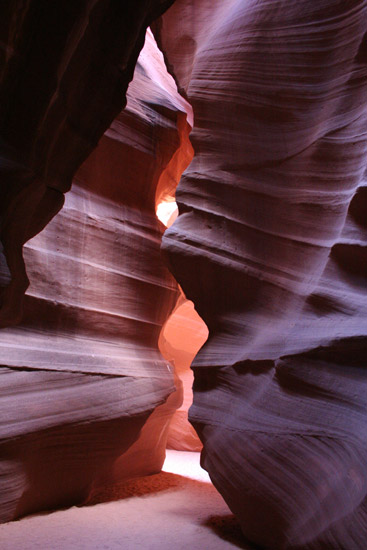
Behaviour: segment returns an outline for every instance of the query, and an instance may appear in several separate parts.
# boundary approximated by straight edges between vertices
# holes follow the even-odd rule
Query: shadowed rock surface
[[[191,137],[196,156],[184,174],[176,194],[180,215],[164,237],[164,249],[173,274],[209,328],[209,338],[194,360],[194,402],[189,415],[204,444],[201,462],[237,517],[247,538],[266,548],[315,548],[363,549],[366,532],[366,398],[366,189],[363,175],[366,164],[366,123],[367,63],[366,50],[367,4],[364,0],[341,3],[336,1],[284,3],[234,0],[227,2],[178,0],[153,28],[179,89],[186,94],[194,109],[195,125]]]
[[[171,368],[158,352],[158,338],[178,296],[178,287],[161,262],[159,249],[163,228],[154,215],[158,202],[172,196],[181,170],[188,164],[191,111],[183,95],[192,103],[195,119],[192,141],[195,156],[176,191],[180,216],[164,236],[164,252],[174,276],[209,328],[209,338],[195,359],[194,403],[189,415],[204,445],[201,461],[238,520],[247,539],[269,550],[364,550],[366,534],[367,459],[366,402],[366,185],[367,1],[179,0],[152,27],[182,96],[178,96],[150,36],[130,89],[127,111],[119,115],[146,28],[171,2],[78,1],[72,4],[14,0],[4,10],[1,45],[3,64],[0,110],[2,163],[0,275],[2,287],[0,321],[1,379],[1,518],[6,520],[37,510],[84,501],[99,488],[125,478],[160,470],[170,418],[182,399]],[[44,227],[60,208],[74,174],[112,122],[97,148],[79,170],[62,212],[27,246],[25,254],[31,283],[21,324],[21,299],[27,287],[21,246]]]
[[[126,104],[126,90],[132,78],[137,58],[142,47],[147,26],[171,4],[173,0],[128,0],[121,2],[110,0],[77,0],[72,2],[39,0],[12,0],[1,5],[0,54],[0,170],[2,199],[0,209],[0,239],[11,276],[10,283],[1,291],[0,328],[17,323],[21,317],[23,296],[28,284],[22,254],[22,245],[42,230],[63,205],[63,193],[69,190],[76,171],[96,146],[101,136]],[[6,274],[5,283],[9,283],[9,273]]]
[[[155,215],[155,191],[164,179],[172,179],[170,164],[180,147],[182,127],[187,124],[186,101],[178,95],[173,79],[166,73],[163,58],[149,32],[128,95],[128,105],[103,136],[97,148],[76,174],[72,190],[67,195],[64,208],[39,235],[28,242],[25,248],[25,259],[31,283],[26,295],[22,323],[1,330],[0,341],[1,381],[0,399],[1,419],[0,442],[1,470],[0,515],[2,522],[34,511],[81,503],[99,487],[136,476],[159,472],[164,461],[169,421],[182,400],[182,391],[176,389],[173,369],[160,353],[158,343],[160,332],[178,297],[177,285],[161,260],[160,245],[164,228]]]

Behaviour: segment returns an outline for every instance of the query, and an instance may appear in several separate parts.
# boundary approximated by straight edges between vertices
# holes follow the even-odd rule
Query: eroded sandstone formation
[[[159,339],[159,348],[164,356],[174,367],[177,375],[182,384],[183,392],[183,402],[174,414],[170,424],[167,442],[167,448],[185,451],[201,451],[202,445],[193,427],[188,421],[188,412],[193,400],[193,373],[190,367],[194,358],[208,337],[208,331],[206,326],[195,310],[194,305],[181,294],[175,308],[163,327]]]
[[[126,90],[132,78],[137,58],[142,47],[147,26],[171,4],[173,0],[128,0],[121,2],[110,0],[77,0],[72,2],[33,0],[12,0],[1,5],[0,54],[0,170],[2,199],[0,209],[0,255],[6,257],[5,284],[1,294],[0,327],[16,323],[21,319],[22,298],[28,284],[22,253],[23,244],[41,231],[63,205],[65,191],[69,190],[76,170],[96,146],[103,133],[126,104]]]
[[[183,396],[182,404],[174,414],[170,423],[167,444],[167,448],[184,451],[201,451],[202,445],[194,429],[188,420],[188,411],[192,403],[193,397],[192,387],[193,383],[193,373],[190,367],[194,358],[208,337],[208,330],[204,322],[198,315],[192,302],[186,299],[180,288],[180,295],[174,309],[162,328],[158,343],[161,353],[174,367],[177,378],[176,383],[182,386]],[[158,217],[166,227],[170,227],[177,217],[178,211],[175,199],[176,188],[170,187],[164,189],[157,187],[157,194],[158,201],[156,213]],[[190,162],[194,155],[190,154]],[[182,174],[182,166],[180,166],[180,174]],[[175,177],[171,182],[178,181]]]
[[[6,521],[34,511],[84,502],[102,486],[140,475],[158,472],[163,464],[170,420],[174,411],[182,402],[182,392],[176,388],[174,370],[157,349],[160,332],[178,297],[177,285],[162,261],[160,247],[164,227],[155,214],[157,189],[171,186],[181,148],[192,125],[188,103],[178,94],[173,78],[169,76],[152,34],[148,33],[129,91],[127,105],[105,133],[96,149],[78,171],[62,210],[41,233],[27,243],[24,253],[30,284],[25,298],[22,322],[15,327],[3,328],[0,335],[1,382],[0,387],[1,428],[0,433],[0,521]]]
[[[204,445],[202,463],[238,519],[247,538],[264,548],[363,550],[366,536],[366,307],[366,188],[367,0],[284,1],[280,0],[178,0],[152,28],[181,94],[191,102],[196,120],[192,138],[195,156],[176,192],[180,215],[164,238],[164,252],[173,274],[209,328],[209,338],[194,361],[194,404],[189,415]],[[130,2],[86,0],[70,3],[14,0],[6,6],[2,20],[0,116],[1,128],[1,240],[0,253],[1,313],[1,403],[1,519],[11,519],[33,510],[84,501],[99,485],[158,469],[162,462],[169,418],[179,403],[173,372],[158,352],[158,337],[178,294],[176,285],[161,263],[159,248],[163,227],[154,216],[158,202],[172,198],[177,180],[189,157],[190,108],[157,66],[158,52],[143,53],[130,94],[128,109],[117,117],[97,148],[80,169],[62,212],[26,247],[26,261],[31,281],[21,325],[9,329],[21,318],[21,298],[27,286],[21,246],[44,227],[60,208],[76,171],[121,109],[147,25],[173,2],[146,0]]]
[[[209,338],[194,360],[194,403],[189,415],[204,445],[202,463],[238,519],[247,538],[268,549],[290,548],[362,550],[366,534],[366,469],[367,463],[366,400],[366,185],[363,176],[366,164],[367,31],[367,4],[366,0],[313,2],[178,0],[153,28],[168,65],[182,93],[186,94],[194,109],[195,124],[191,139],[196,154],[179,185],[176,195],[180,216],[164,236],[164,249],[173,274],[209,328]]]

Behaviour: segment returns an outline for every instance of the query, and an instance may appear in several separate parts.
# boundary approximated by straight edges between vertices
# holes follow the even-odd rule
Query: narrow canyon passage
[[[65,1],[11,0],[0,9],[0,546],[58,549],[102,547],[111,548],[247,548],[245,539],[261,550],[365,550],[367,535],[367,291],[367,191],[367,0],[123,0],[89,0]]]
[[[1,332],[0,351],[3,364],[2,406],[9,432],[2,440],[2,474],[9,488],[1,493],[0,549],[71,548],[121,548],[121,540],[124,548],[222,548],[229,536],[242,538],[232,514],[199,465],[200,440],[187,418],[192,399],[191,361],[208,336],[206,327],[167,271],[159,252],[162,233],[176,218],[175,191],[182,173],[194,156],[188,135],[194,122],[190,105],[180,95],[149,30],[127,96],[127,107],[112,124],[95,151],[77,173],[62,210],[45,229],[23,247],[30,286],[25,295],[23,322]],[[23,401],[9,402],[8,395],[23,390]],[[76,504],[85,506],[58,512],[52,509]],[[171,450],[160,474],[167,446]]]
[[[182,384],[183,394],[183,402],[175,412],[170,423],[167,444],[168,448],[185,451],[201,451],[202,445],[194,429],[188,420],[188,412],[193,400],[193,373],[190,367],[194,358],[208,337],[208,329],[197,313],[192,302],[186,299],[180,288],[180,295],[174,309],[162,328],[158,343],[159,348],[162,354],[173,366],[178,379],[177,384]],[[165,194],[165,199],[157,204],[157,216],[168,229],[172,225],[178,214],[178,209],[173,195]]]

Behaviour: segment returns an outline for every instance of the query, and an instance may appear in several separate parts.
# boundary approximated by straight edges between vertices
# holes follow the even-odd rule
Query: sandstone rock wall
[[[169,67],[194,109],[195,124],[191,139],[196,155],[182,178],[176,194],[180,215],[162,240],[171,271],[208,326],[210,336],[194,361],[194,403],[189,415],[204,444],[202,462],[216,486],[239,519],[246,537],[265,548],[317,548],[362,549],[366,531],[365,504],[366,492],[366,324],[366,189],[363,174],[366,166],[367,2],[360,0],[343,3],[332,0],[323,2],[241,1],[218,2],[178,0],[153,28]]]
[[[121,2],[106,0],[77,0],[72,2],[39,0],[15,0],[1,4],[0,53],[0,168],[2,201],[0,207],[0,255],[5,255],[12,280],[1,292],[0,327],[17,323],[21,317],[22,297],[28,285],[22,254],[22,245],[42,230],[63,205],[63,193],[69,190],[76,171],[96,146],[101,136],[126,104],[126,90],[132,78],[137,59],[144,42],[145,31],[150,22],[171,4],[173,0],[128,0]]]
[[[127,105],[105,133],[96,149],[76,174],[72,190],[67,195],[63,209],[41,233],[27,243],[24,253],[30,284],[25,298],[23,321],[15,327],[3,328],[0,335],[1,388],[0,393],[1,426],[0,431],[0,520],[5,521],[34,511],[83,502],[102,486],[135,476],[158,472],[163,464],[170,419],[182,400],[182,393],[176,388],[174,370],[157,349],[160,332],[178,297],[178,286],[162,262],[160,247],[164,227],[155,215],[156,189],[165,180],[172,181],[172,167],[181,145],[181,135],[188,115],[187,102],[178,95],[173,79],[166,73],[163,58],[149,32],[128,93]]]
[[[164,251],[173,274],[209,328],[209,338],[195,359],[194,403],[190,415],[204,445],[202,463],[239,520],[246,537],[264,548],[363,550],[366,531],[366,276],[366,186],[367,0],[338,1],[177,0],[153,29],[180,91],[192,104],[196,123],[191,137],[196,157],[186,171],[177,193],[180,216],[164,237]],[[171,194],[186,158],[182,148],[190,128],[187,104],[170,91],[175,87],[157,67],[157,53],[143,54],[127,111],[116,119],[93,154],[79,170],[63,211],[39,234],[60,208],[76,170],[95,147],[101,135],[120,112],[146,28],[171,2],[82,0],[68,4],[17,0],[7,4],[2,18],[0,115],[2,196],[0,264],[1,300],[1,417],[1,518],[6,520],[34,510],[85,500],[98,485],[147,471],[142,456],[151,455],[150,472],[161,466],[170,414],[179,403],[171,369],[161,357],[156,342],[177,296],[177,287],[160,261],[159,246],[163,228],[154,216],[156,202]],[[21,298],[27,286],[21,245],[38,233],[25,251],[31,281],[22,322],[17,328],[8,328],[21,320]]]
[[[208,331],[206,326],[195,310],[193,303],[185,298],[183,294],[179,298],[174,310],[163,327],[159,339],[159,347],[164,357],[169,360],[174,367],[177,375],[182,384],[183,392],[183,400],[181,405],[174,414],[170,424],[167,442],[167,448],[185,451],[201,451],[202,445],[193,427],[188,421],[188,412],[193,400],[193,372],[190,367],[194,358],[208,337]]]

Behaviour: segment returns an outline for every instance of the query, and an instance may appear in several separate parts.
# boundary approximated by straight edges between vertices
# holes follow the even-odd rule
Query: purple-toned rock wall
[[[157,342],[178,296],[178,287],[161,260],[160,243],[164,229],[155,216],[156,201],[171,195],[191,153],[187,137],[195,119],[191,139],[195,155],[177,188],[178,218],[163,237],[163,252],[172,274],[209,328],[209,338],[194,360],[194,402],[189,414],[203,444],[202,463],[237,518],[247,539],[269,550],[364,550],[367,527],[366,335],[367,331],[367,187],[365,174],[367,154],[367,1],[197,0],[115,2],[82,0],[70,4],[16,0],[5,7],[1,25],[0,124],[1,147],[0,266],[1,299],[0,472],[0,513],[3,521],[34,511],[85,501],[99,486],[160,469],[171,417],[183,398],[172,368],[160,355]],[[124,111],[126,91],[149,24],[158,17],[151,27],[181,95],[177,91],[150,34],[137,66]],[[28,241],[24,256],[31,285],[21,305],[28,284],[21,247]],[[63,210],[47,225],[60,209],[74,179]]]
[[[181,179],[176,195],[180,216],[164,236],[164,249],[172,272],[209,328],[209,338],[194,360],[194,402],[189,415],[204,444],[202,463],[239,520],[246,538],[268,549],[288,547],[362,549],[367,530],[363,508],[367,492],[366,471],[367,462],[366,399],[367,370],[366,183],[364,177],[367,149],[367,2],[245,1],[218,2],[178,0],[153,27],[169,68],[193,107],[195,123],[191,138],[196,155]]]

